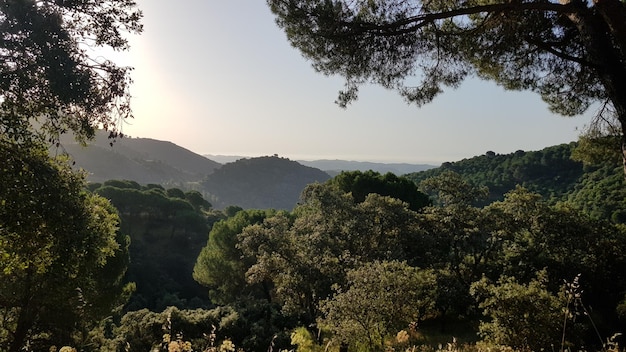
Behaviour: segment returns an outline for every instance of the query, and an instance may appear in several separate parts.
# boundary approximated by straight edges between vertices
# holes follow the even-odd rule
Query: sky
[[[295,160],[336,159],[381,162],[397,162],[438,164],[481,155],[488,151],[505,154],[518,150],[531,151],[576,140],[594,111],[572,118],[553,114],[535,93],[506,91],[492,83],[474,79],[466,81],[459,89],[446,91],[425,107],[408,106],[397,93],[375,86],[362,87],[358,101],[343,109],[333,103],[343,86],[342,77],[328,77],[314,71],[310,63],[288,42],[284,33],[277,25],[264,0],[146,0],[137,2],[144,15],[144,33],[130,36],[131,51],[110,56],[120,64],[133,66],[132,105],[135,117],[123,124],[122,131],[129,136],[167,140],[199,154],[259,156],[276,154]]]

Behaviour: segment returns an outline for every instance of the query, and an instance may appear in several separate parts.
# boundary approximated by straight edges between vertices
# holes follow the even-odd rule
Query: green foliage
[[[110,180],[94,191],[112,202],[120,212],[122,231],[131,237],[130,253],[132,260],[129,265],[127,280],[135,282],[137,288],[127,309],[136,309],[147,308],[160,310],[171,305],[183,308],[195,308],[209,305],[205,292],[193,279],[191,275],[196,258],[205,242],[210,227],[205,210],[211,205],[195,191],[185,193],[178,189],[165,189],[159,185],[140,186],[137,182]]]
[[[384,175],[370,170],[365,172],[358,171],[342,172],[327,182],[332,185],[335,185],[345,193],[351,193],[356,202],[363,202],[370,193],[374,193],[402,200],[408,203],[410,209],[416,211],[430,204],[428,197],[419,191],[415,183],[408,179],[403,177],[399,177],[391,173],[388,173]]]
[[[130,189],[141,190],[141,185],[139,185],[136,181],[128,180],[107,180],[101,184],[101,187],[108,186],[116,188],[125,189]]]
[[[549,147],[539,151],[525,152],[521,150],[510,154],[496,154],[492,152],[488,152],[484,155],[449,163],[444,163],[441,167],[407,175],[405,176],[419,184],[426,179],[446,173],[451,171],[460,175],[470,184],[476,187],[487,187],[489,192],[487,198],[480,197],[481,202],[475,204],[480,205],[486,205],[494,201],[503,199],[505,194],[514,189],[518,185],[540,194],[547,199],[562,200],[578,182],[583,173],[582,163],[571,159],[572,151],[577,145],[573,143]]]
[[[123,32],[139,33],[142,29],[140,22],[142,16],[134,1],[46,2],[44,7],[39,1],[26,0],[2,4],[0,8],[2,15],[0,26],[4,38],[0,46],[3,56],[0,72],[2,79],[0,86],[0,133],[3,137],[18,141],[29,140],[36,135],[58,141],[60,134],[70,131],[75,133],[79,139],[84,140],[93,137],[96,128],[102,126],[115,134],[120,120],[131,116],[129,101],[130,68],[118,66],[101,58],[90,57],[88,47],[106,47],[118,50],[128,50],[128,42]]]
[[[477,298],[480,307],[489,320],[481,322],[479,330],[481,335],[489,342],[512,347],[516,350],[527,351],[536,351],[550,349],[561,340],[563,325],[564,310],[567,305],[565,297],[561,295],[553,295],[546,287],[547,276],[545,272],[539,272],[536,279],[531,280],[528,284],[521,284],[511,277],[503,277],[495,284],[484,279],[473,284],[471,290],[472,294]]]
[[[385,347],[385,338],[390,334],[394,334],[412,323],[416,323],[433,314],[437,293],[436,278],[434,272],[408,266],[406,263],[394,261],[375,262],[367,263],[358,268],[348,271],[346,288],[335,287],[335,294],[330,298],[320,303],[323,314],[321,321],[322,325],[330,326],[335,335],[341,342],[353,345],[366,344],[368,351],[383,351]]]
[[[482,156],[472,158],[453,163],[444,163],[442,167],[408,175],[407,177],[419,183],[421,189],[433,196],[436,195],[428,189],[433,187],[427,179],[452,172],[462,176],[463,181],[477,189],[489,187],[489,196],[474,202],[475,205],[487,205],[495,201],[503,200],[505,194],[519,186],[540,194],[552,205],[563,201],[596,219],[609,219],[616,223],[624,223],[626,219],[626,208],[622,200],[626,197],[624,183],[623,169],[615,152],[607,149],[607,146],[600,146],[594,142],[582,140],[576,143],[551,147],[535,152],[526,152],[520,151],[506,155],[500,155],[490,152]],[[585,158],[582,154],[589,154],[588,148],[596,148],[595,157],[589,156],[589,164],[584,164],[578,159]],[[467,189],[460,192],[457,198],[471,194],[471,190]],[[612,138],[609,144],[616,142]]]
[[[4,36],[0,46],[3,53],[0,68],[0,151],[1,159],[0,200],[0,349],[10,351],[26,349],[45,350],[53,343],[82,345],[87,339],[87,330],[103,317],[115,312],[130,288],[123,285],[122,278],[126,269],[128,239],[117,232],[118,214],[108,201],[85,191],[84,175],[73,172],[66,162],[50,158],[46,147],[39,144],[45,141],[59,143],[60,135],[69,132],[82,142],[94,136],[96,128],[108,129],[112,137],[117,135],[118,123],[131,115],[128,90],[130,69],[88,54],[89,47],[107,47],[117,50],[127,50],[128,44],[123,32],[141,33],[141,14],[133,1],[43,2],[27,0],[4,2],[0,7],[0,28]]]
[[[317,344],[316,340],[311,332],[304,327],[298,327],[292,332],[291,337],[291,344],[297,346],[296,352],[323,352],[328,350],[328,347],[326,348]]]
[[[181,190],[177,188],[171,188],[166,191],[167,196],[171,198],[176,198],[185,199],[185,193]]]
[[[593,129],[584,134],[579,136],[576,147],[572,152],[572,159],[583,163],[586,165],[611,165],[621,162],[621,158],[619,153],[620,139],[618,135],[613,134],[605,136],[599,131]]]
[[[612,225],[605,221],[595,220],[576,209],[562,205],[552,206],[538,195],[521,187],[507,194],[503,202],[495,202],[482,209],[465,204],[453,202],[446,206],[426,208],[419,216],[418,224],[422,232],[421,237],[434,239],[426,250],[430,254],[427,259],[414,264],[423,267],[445,268],[438,276],[439,285],[447,287],[447,291],[438,297],[437,306],[442,313],[472,315],[472,305],[468,295],[470,285],[484,276],[495,281],[502,275],[514,277],[522,284],[528,284],[536,272],[545,268],[555,284],[549,287],[552,293],[558,292],[558,282],[570,279],[580,273],[585,292],[585,302],[594,308],[598,324],[605,335],[611,333],[610,327],[617,323],[614,309],[622,298],[620,292],[625,289],[622,268],[626,266],[626,235],[621,227]]]
[[[160,350],[163,346],[163,350],[167,351],[168,342],[174,340],[179,336],[185,341],[189,341],[193,347],[203,350],[216,342],[215,340],[221,341],[233,335],[235,326],[238,320],[237,313],[229,308],[218,308],[210,310],[201,309],[187,310],[180,310],[174,307],[169,307],[161,312],[155,312],[144,309],[126,313],[119,323],[108,322],[106,326],[94,331],[94,340],[98,342],[101,351],[126,351],[135,352]]]
[[[212,207],[211,203],[204,199],[204,198],[200,192],[194,190],[185,192],[182,198],[187,200],[188,202],[192,204],[196,211],[208,211]]]
[[[587,172],[582,176],[578,184],[570,191],[565,200],[574,207],[580,209],[594,218],[599,219],[609,219],[615,223],[626,223],[626,205],[623,201],[626,196],[626,185],[623,173],[623,167],[617,163],[611,163],[594,167],[592,166],[587,168]]]
[[[487,187],[480,187],[472,185],[459,174],[451,171],[445,171],[435,176],[425,179],[420,183],[420,187],[427,192],[435,190],[437,192],[436,197],[443,205],[471,205],[483,200],[487,197],[488,191]]]
[[[413,212],[407,208],[407,204],[392,198],[371,194],[361,203],[355,203],[352,197],[327,184],[311,184],[304,190],[301,203],[294,211],[295,220],[283,214],[267,219],[263,224],[248,227],[243,230],[240,240],[240,247],[245,255],[256,258],[256,262],[248,270],[246,274],[250,283],[271,283],[273,297],[283,304],[283,311],[300,314],[306,323],[312,323],[318,315],[318,303],[332,294],[331,285],[336,284],[344,285],[347,270],[359,267],[363,263],[378,260],[404,260],[407,256],[405,245],[415,233]]]
[[[263,296],[262,291],[259,293],[260,288],[246,285],[245,272],[254,262],[254,258],[246,257],[237,246],[237,237],[245,227],[261,223],[267,218],[275,215],[276,211],[246,210],[241,210],[232,217],[220,221],[214,224],[209,236],[206,246],[202,248],[193,270],[193,278],[199,283],[209,288],[209,296],[214,303],[221,304],[235,303],[239,298],[249,296]]]
[[[490,208],[503,212],[503,216],[510,222],[507,226],[508,234],[502,238],[501,257],[495,264],[495,268],[508,275],[527,281],[535,271],[545,269],[553,280],[569,280],[580,274],[585,293],[586,302],[607,319],[614,314],[615,307],[621,298],[619,292],[626,289],[624,273],[616,268],[626,267],[626,236],[622,227],[610,225],[607,221],[595,220],[570,207],[560,206],[549,206],[535,195],[522,189],[509,193],[504,202],[491,204]],[[558,287],[553,285],[552,290],[556,291]]]
[[[602,336],[610,336],[620,325],[616,311],[626,289],[626,234],[621,226],[589,217],[574,207],[543,200],[540,195],[518,186],[500,200],[482,208],[475,203],[478,196],[485,195],[484,186],[476,186],[456,173],[445,172],[422,183],[434,194],[440,195],[436,204],[414,212],[401,200],[370,192],[361,202],[332,182],[309,185],[302,193],[301,202],[292,213],[233,210],[236,216],[216,224],[202,258],[196,263],[196,272],[213,291],[212,296],[236,308],[242,323],[239,334],[251,338],[236,345],[266,350],[272,335],[277,334],[275,346],[289,346],[283,332],[304,325],[317,336],[313,339],[302,331],[296,334],[298,349],[313,350],[324,347],[370,350],[383,348],[394,333],[416,320],[432,328],[438,324],[446,331],[447,322],[461,321],[470,327],[482,322],[486,340],[482,346],[506,343],[528,349],[524,335],[542,344],[549,339],[556,345],[561,339],[554,330],[530,331],[534,321],[541,328],[557,314],[545,307],[566,307],[559,301],[560,283],[580,274],[580,286],[584,291],[584,304],[592,307],[596,327]],[[503,298],[509,294],[514,303],[503,315],[513,316],[537,299],[538,305],[527,310],[531,313],[515,324],[495,323],[493,312],[508,304]],[[569,341],[574,347],[591,341],[589,322],[579,321],[575,326],[568,323],[568,330],[577,335]],[[426,329],[411,333],[411,341],[428,341]],[[395,294],[415,294],[414,304],[406,304]],[[536,273],[544,269],[551,282],[537,280]],[[478,293],[477,287],[482,287],[478,303],[470,292]],[[560,328],[565,316],[559,316],[554,321]],[[255,221],[249,221],[250,214],[262,215]],[[505,341],[508,330],[516,335]],[[407,272],[419,273],[414,281]],[[331,335],[318,334],[320,328]]]
[[[371,83],[396,91],[408,102],[420,106],[431,101],[447,87],[457,88],[467,76],[474,76],[493,81],[508,90],[530,90],[538,93],[554,112],[569,116],[580,114],[595,102],[611,102],[623,128],[626,100],[622,94],[625,76],[626,30],[623,25],[626,5],[620,0],[589,4],[570,1],[562,3],[531,1],[515,3],[475,1],[455,2],[443,0],[402,2],[391,0],[368,1],[328,0],[267,0],[279,26],[284,29],[290,43],[311,61],[315,70],[329,76],[339,75],[345,79],[345,89],[339,93],[338,104],[343,107],[357,99],[359,87]]]
[[[117,232],[119,219],[115,210],[106,199],[86,192],[83,175],[74,173],[66,163],[49,157],[45,148],[34,146],[27,147],[2,139],[0,145],[2,160],[0,206],[0,302],[2,302],[0,330],[0,345],[3,350],[18,351],[28,342],[37,349],[42,348],[50,341],[67,343],[84,343],[86,329],[116,309],[123,301],[124,284],[122,279],[128,262],[128,239]]]

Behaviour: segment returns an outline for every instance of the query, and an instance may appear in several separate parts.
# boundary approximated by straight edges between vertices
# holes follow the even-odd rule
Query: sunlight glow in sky
[[[432,103],[421,108],[409,106],[396,94],[378,87],[362,88],[359,100],[344,110],[333,103],[343,84],[341,77],[327,77],[315,72],[310,65],[287,41],[285,35],[277,26],[264,0],[191,0],[179,1],[151,0],[138,2],[144,13],[144,34],[131,37],[131,51],[115,58],[120,63],[134,66],[132,87],[134,118],[123,126],[123,132],[131,136],[167,140],[200,154],[215,154],[256,156],[277,154],[292,159],[342,159],[366,161],[402,162],[438,164],[445,161],[455,161],[492,151],[503,154],[521,150],[529,151],[576,140],[580,130],[589,121],[593,111],[575,119],[552,114],[536,94],[525,92],[506,92],[492,83],[474,80],[466,82],[461,88],[445,92]]]

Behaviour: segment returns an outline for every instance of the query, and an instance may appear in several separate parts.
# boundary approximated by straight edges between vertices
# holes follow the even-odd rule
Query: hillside
[[[508,154],[497,154],[490,151],[483,155],[457,161],[443,163],[440,167],[416,173],[406,174],[407,177],[418,183],[426,178],[438,175],[448,170],[458,173],[475,185],[488,187],[490,192],[487,203],[497,200],[503,200],[504,194],[520,185],[542,195],[547,199],[562,199],[575,188],[584,172],[582,163],[571,159],[571,154],[577,143],[570,143],[545,148],[539,151],[532,151],[526,152],[521,150]]]
[[[167,185],[181,185],[187,182],[198,182],[221,165],[216,162],[194,153],[173,143],[145,138],[126,138],[117,139],[112,145],[105,133],[101,131],[87,147],[83,147],[70,138],[63,139],[60,150],[68,153],[75,163],[75,167],[85,169],[88,173],[88,182],[101,182],[112,179],[126,179],[135,181],[141,184],[153,183]]]
[[[311,167],[304,166],[295,161],[275,156],[267,156],[258,158],[242,159],[235,162],[226,164],[212,173],[201,184],[205,193],[210,195],[209,201],[218,209],[232,204],[246,209],[265,209],[269,208],[290,210],[297,204],[301,192],[307,184],[326,181],[331,177],[322,171]]]
[[[458,173],[475,185],[489,187],[489,198],[483,204],[504,199],[504,194],[512,190],[518,185],[540,194],[551,203],[566,202],[571,206],[582,210],[597,219],[609,219],[617,223],[626,223],[626,205],[623,201],[626,197],[626,184],[620,159],[611,162],[610,158],[593,165],[585,165],[570,158],[578,143],[570,143],[545,148],[541,150],[528,152],[520,151],[509,154],[496,154],[490,151],[483,155],[458,161],[444,163],[441,167],[421,172],[405,175],[409,178],[418,183],[426,178],[436,176],[448,170]]]
[[[300,164],[322,170],[332,176],[338,175],[341,171],[366,171],[370,170],[384,174],[390,172],[399,176],[404,174],[413,173],[430,169],[437,167],[436,165],[426,164],[394,163],[371,162],[331,159],[321,159],[319,160],[295,160]],[[236,161],[240,159],[245,159],[250,157],[231,155],[224,155],[206,154],[205,157],[223,164]]]

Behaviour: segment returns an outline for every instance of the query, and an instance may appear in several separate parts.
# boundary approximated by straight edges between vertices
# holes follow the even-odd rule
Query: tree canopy
[[[363,202],[369,194],[374,193],[385,196],[389,196],[407,202],[410,209],[416,211],[430,204],[430,201],[427,195],[419,191],[416,184],[408,178],[403,177],[399,177],[392,173],[381,174],[370,170],[365,172],[357,171],[344,171],[335,177],[326,182],[329,184],[334,185],[346,193],[351,193],[356,202]]]
[[[484,187],[477,187],[457,174],[448,171],[422,182],[439,200],[414,212],[400,199],[369,192],[371,184],[354,182],[358,175],[366,180],[378,180],[380,175],[347,173],[330,182],[309,185],[303,192],[300,204],[291,212],[240,211],[237,215],[215,225],[194,269],[194,278],[208,287],[216,303],[234,306],[243,321],[257,320],[253,329],[304,326],[307,330],[292,335],[292,343],[315,350],[308,335],[315,335],[321,351],[328,347],[383,351],[399,329],[407,329],[413,344],[419,339],[408,323],[417,322],[423,334],[436,325],[438,333],[458,323],[478,326],[484,341],[524,348],[529,342],[534,350],[562,338],[573,345],[592,342],[590,323],[578,320],[575,328],[560,329],[565,307],[562,294],[563,282],[579,276],[579,286],[584,292],[582,304],[592,307],[596,326],[602,336],[622,326],[615,309],[624,299],[624,274],[626,239],[623,226],[592,218],[565,204],[552,205],[538,194],[519,187],[507,193],[503,199],[484,206],[475,204],[476,197],[487,194]],[[375,189],[393,189],[398,180],[388,178]],[[368,191],[364,199],[354,197],[354,190]]]
[[[87,338],[82,329],[111,314],[124,300],[125,285],[123,280],[128,260],[128,239],[117,231],[119,219],[116,211],[106,199],[85,191],[83,176],[73,172],[66,163],[50,158],[46,148],[30,148],[0,140],[0,185],[0,269],[0,349],[10,351],[22,350],[27,340],[37,350],[44,350],[42,342],[68,343]]]
[[[622,135],[626,129],[626,41],[626,5],[618,0],[585,1],[581,0],[548,1],[542,0],[518,1],[492,1],[346,0],[267,0],[279,26],[284,29],[291,44],[300,50],[319,72],[329,75],[342,75],[345,79],[345,89],[339,93],[338,103],[344,107],[357,98],[359,87],[367,83],[374,83],[399,92],[408,102],[421,105],[429,102],[446,87],[456,87],[470,75],[494,81],[507,89],[533,91],[539,93],[552,111],[565,115],[574,115],[584,112],[593,102],[608,102],[611,108],[602,110],[620,121]]]
[[[91,57],[87,48],[107,47],[117,50],[127,50],[128,44],[124,32],[138,33],[143,29],[140,22],[142,15],[133,0],[96,0],[62,1],[8,0],[0,3],[0,29],[2,36],[0,43],[0,132],[3,136],[18,140],[26,140],[38,135],[57,142],[59,134],[72,131],[81,140],[93,137],[96,128],[104,128],[116,134],[120,120],[131,116],[129,101],[130,68],[120,66],[108,60]]]

